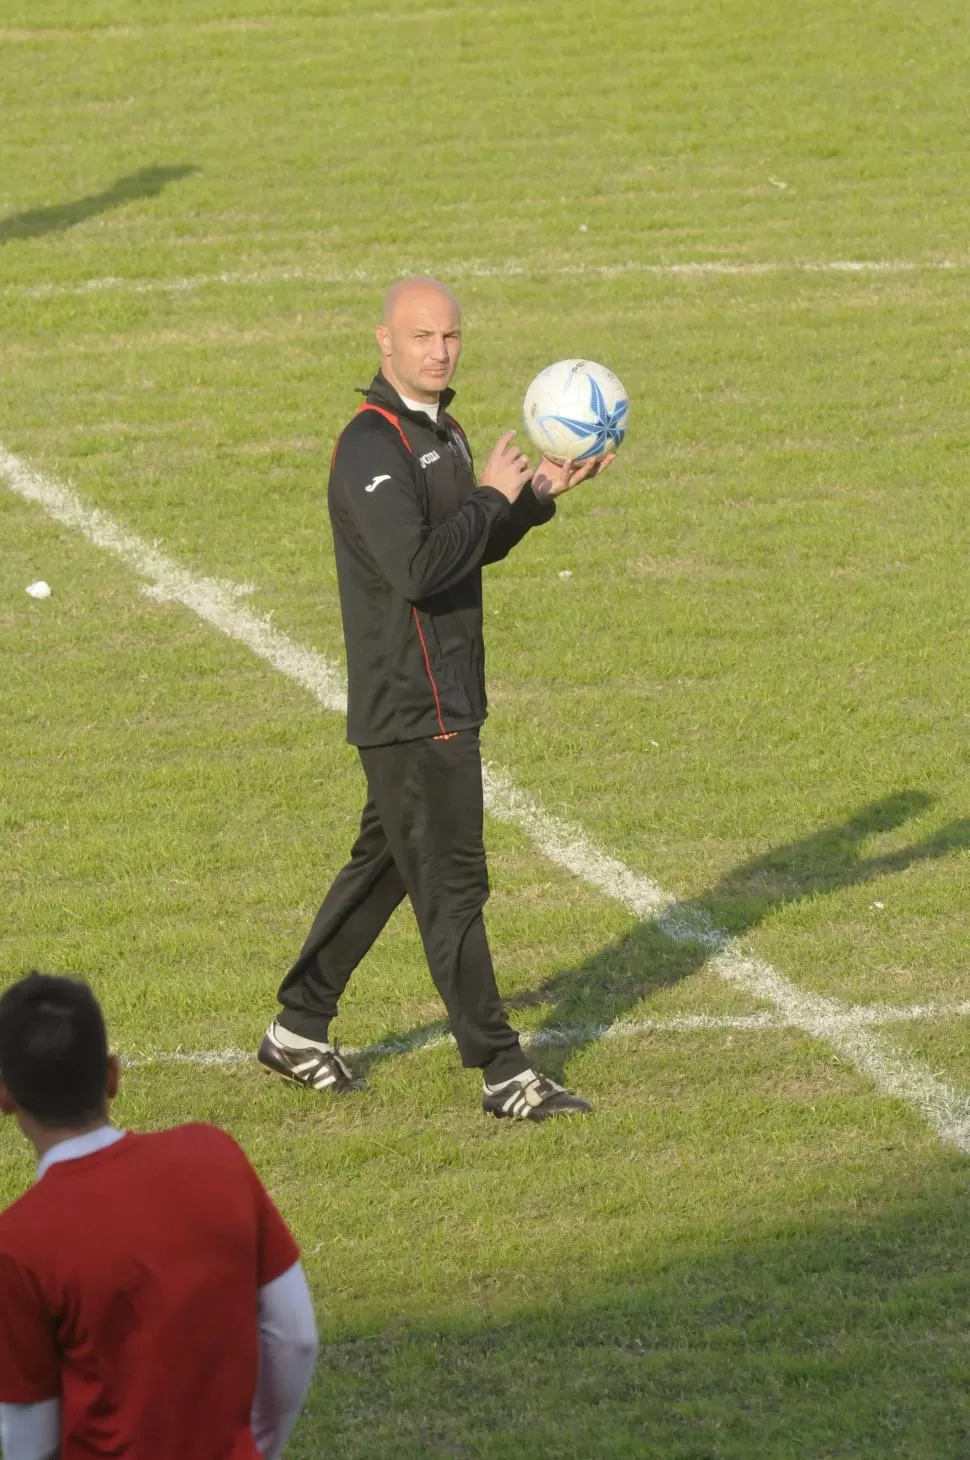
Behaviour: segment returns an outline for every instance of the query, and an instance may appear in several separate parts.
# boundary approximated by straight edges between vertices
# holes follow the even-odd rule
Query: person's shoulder
[[[186,1181],[192,1186],[218,1189],[224,1192],[230,1188],[239,1191],[251,1188],[258,1178],[244,1150],[230,1134],[219,1127],[204,1123],[189,1123],[136,1137],[139,1154],[136,1163],[148,1179],[164,1188],[165,1182],[170,1182],[172,1191],[184,1188]]]
[[[177,1160],[196,1158],[236,1162],[248,1160],[241,1148],[232,1136],[222,1128],[203,1122],[193,1122],[135,1136],[135,1141],[147,1158],[151,1160],[162,1157]]]
[[[335,459],[351,458],[374,450],[388,447],[395,451],[412,455],[411,447],[396,415],[388,409],[365,403],[352,417],[339,436],[334,455]]]

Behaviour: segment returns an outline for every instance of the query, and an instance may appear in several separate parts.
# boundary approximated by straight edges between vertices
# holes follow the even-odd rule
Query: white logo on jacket
[[[371,493],[383,482],[391,479],[390,474],[382,474],[374,477],[371,482],[364,487],[364,492]]]
[[[433,450],[426,453],[419,458],[419,462],[422,467],[428,466],[434,462],[440,460],[440,456],[437,451]]]

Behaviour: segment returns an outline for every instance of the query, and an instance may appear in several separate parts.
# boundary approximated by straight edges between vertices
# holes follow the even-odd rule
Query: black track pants
[[[279,988],[282,1027],[310,1038],[324,1038],[352,972],[376,940],[394,910],[407,894],[416,916],[432,977],[445,1005],[464,1066],[484,1068],[492,1080],[508,1079],[529,1066],[514,1029],[509,1025],[498,991],[482,915],[489,891],[483,840],[483,792],[478,731],[466,731],[445,740],[425,739],[359,750],[369,789],[359,832],[349,860],[330,888],[299,957]]]

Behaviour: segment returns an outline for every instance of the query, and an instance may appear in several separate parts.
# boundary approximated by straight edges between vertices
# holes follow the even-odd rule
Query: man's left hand
[[[541,500],[554,498],[607,469],[615,458],[616,452],[611,452],[599,458],[580,463],[568,462],[560,464],[543,457],[533,475],[531,484],[534,494]]]

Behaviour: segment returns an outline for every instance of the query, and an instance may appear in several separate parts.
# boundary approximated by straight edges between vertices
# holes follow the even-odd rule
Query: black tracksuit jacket
[[[381,373],[367,390],[365,403],[341,434],[333,453],[328,492],[348,667],[348,741],[368,747],[443,735],[480,726],[486,716],[481,567],[504,558],[532,527],[554,516],[555,503],[541,503],[527,486],[513,506],[497,489],[476,483],[470,450],[462,428],[446,411],[454,392],[442,393],[437,425],[425,413],[411,412]]]

